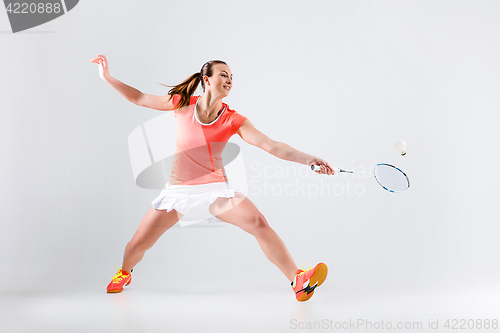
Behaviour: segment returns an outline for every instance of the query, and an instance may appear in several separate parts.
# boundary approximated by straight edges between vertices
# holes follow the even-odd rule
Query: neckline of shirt
[[[214,124],[222,115],[225,111],[226,109],[226,105],[227,104],[223,103],[223,109],[216,119],[214,119],[211,123],[207,124],[201,122],[198,117],[197,112],[197,106],[199,99],[200,101],[201,96],[200,95],[197,99],[197,100],[194,107],[194,116],[198,123],[202,125],[207,126]]]

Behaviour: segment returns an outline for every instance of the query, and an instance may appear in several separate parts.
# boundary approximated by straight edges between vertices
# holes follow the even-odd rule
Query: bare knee
[[[270,229],[270,227],[267,221],[264,216],[260,213],[257,214],[253,216],[252,215],[251,221],[249,224],[250,226],[248,231],[249,231],[253,236],[258,237]]]

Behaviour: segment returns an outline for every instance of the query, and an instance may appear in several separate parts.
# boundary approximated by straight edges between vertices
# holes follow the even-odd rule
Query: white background
[[[226,60],[234,75],[234,88],[224,102],[251,120],[255,127],[273,139],[344,168],[367,168],[381,162],[396,164],[408,173],[412,185],[406,193],[394,194],[382,190],[372,178],[317,176],[304,165],[278,159],[234,136],[231,141],[241,145],[249,183],[250,197],[285,243],[299,267],[327,263],[330,275],[313,300],[341,308],[346,300],[363,300],[371,294],[383,300],[401,296],[400,316],[415,321],[422,310],[430,311],[424,321],[446,314],[456,318],[482,317],[498,312],[499,249],[498,172],[500,60],[500,3],[496,1],[82,1],[63,17],[23,32],[12,34],[6,12],[0,10],[0,168],[0,289],[4,299],[19,305],[20,296],[47,294],[102,293],[122,260],[124,248],[159,191],[137,188],[131,170],[126,139],[132,130],[162,113],[130,103],[98,77],[98,66],[88,61],[97,54],[107,55],[111,76],[144,92],[161,96],[169,90],[155,82],[173,86],[199,70],[208,59]],[[202,293],[221,288],[230,293],[278,293],[276,302],[295,302],[286,277],[266,259],[254,238],[234,226],[219,228],[174,228],[165,233],[134,270],[134,290],[163,290],[162,297],[169,298],[169,291]],[[470,307],[435,312],[429,306],[437,300]],[[413,312],[403,312],[406,295],[425,295]],[[293,310],[278,323],[270,316],[263,318],[286,331],[295,315]],[[408,155],[402,158],[392,145],[401,138],[408,142]],[[390,318],[391,312],[384,313],[377,302],[373,321]],[[290,196],[281,192],[287,185],[306,189]],[[361,305],[352,304],[351,319],[364,314]],[[334,193],[316,192],[323,185],[338,190]]]

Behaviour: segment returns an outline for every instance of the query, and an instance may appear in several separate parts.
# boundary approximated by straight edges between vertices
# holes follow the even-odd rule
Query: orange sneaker
[[[123,271],[120,267],[117,267],[118,271],[116,275],[112,278],[112,281],[108,284],[107,289],[107,293],[117,293],[122,291],[125,284],[127,287],[131,282],[131,273],[125,273],[127,272]],[[134,270],[132,268],[131,272]]]
[[[322,284],[326,278],[328,271],[326,264],[322,263],[318,263],[314,268],[310,267],[308,270],[298,269],[294,280],[290,283],[296,295],[296,299],[300,302],[307,301],[312,297],[314,293],[314,289]]]

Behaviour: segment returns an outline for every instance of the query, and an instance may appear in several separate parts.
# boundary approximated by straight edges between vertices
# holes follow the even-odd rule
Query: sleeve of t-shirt
[[[236,133],[247,118],[247,117],[244,116],[235,111],[232,117],[232,135],[234,135]]]
[[[178,107],[176,107],[179,102],[181,98],[182,97],[178,94],[174,94],[172,98],[173,105],[174,107],[174,111],[173,109],[174,113],[175,117],[176,117],[178,109],[176,108]]]

